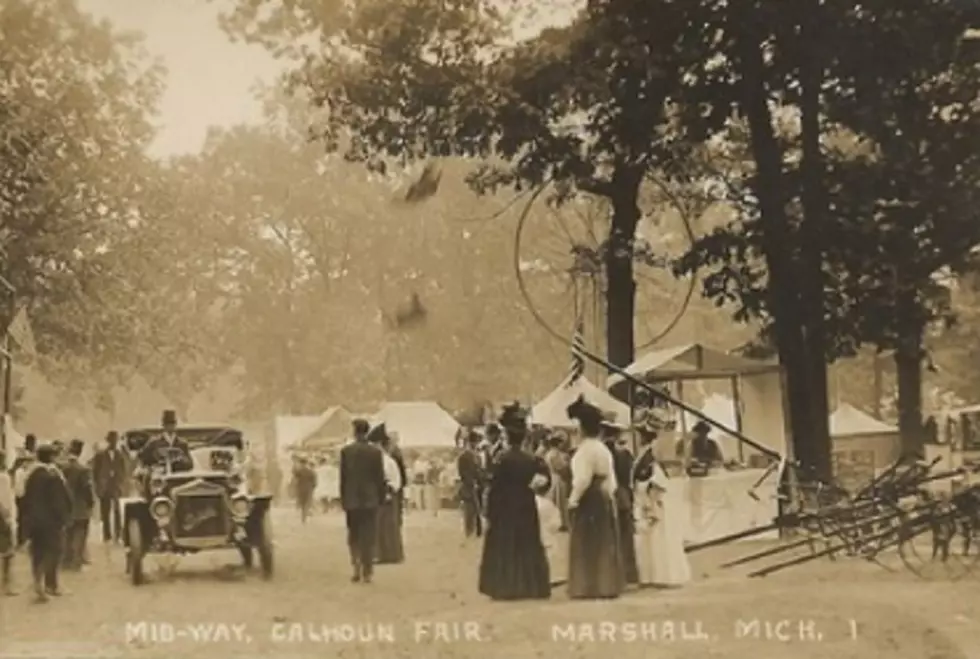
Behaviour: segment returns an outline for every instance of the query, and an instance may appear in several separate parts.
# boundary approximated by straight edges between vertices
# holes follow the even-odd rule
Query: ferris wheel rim
[[[572,338],[556,330],[537,308],[528,288],[521,265],[521,247],[523,243],[523,233],[529,219],[531,209],[543,193],[553,185],[551,181],[546,181],[537,187],[525,203],[519,216],[515,232],[512,263],[519,290],[525,307],[537,323],[553,338],[567,346],[572,346]],[[668,335],[676,328],[687,313],[697,285],[698,277],[691,276],[679,309],[670,321],[650,339],[635,345],[635,349],[640,350],[650,348]],[[693,245],[696,240],[688,212],[660,181],[650,178],[663,191],[671,205],[678,213],[684,226],[689,245]],[[578,293],[577,284],[573,279],[574,294]]]

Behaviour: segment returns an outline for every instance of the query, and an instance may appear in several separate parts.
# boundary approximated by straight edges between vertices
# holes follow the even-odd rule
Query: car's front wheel
[[[137,518],[130,518],[127,523],[128,542],[127,563],[132,585],[140,585],[145,582],[145,578],[143,568],[143,560],[146,550],[146,546],[143,537],[142,528]]]

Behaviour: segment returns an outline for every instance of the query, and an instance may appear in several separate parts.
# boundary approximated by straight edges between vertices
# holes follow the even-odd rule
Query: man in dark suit
[[[16,458],[10,472],[14,490],[16,510],[16,547],[22,547],[26,542],[26,526],[24,522],[25,507],[24,500],[24,490],[26,481],[31,471],[37,464],[36,456],[37,440],[35,434],[29,434],[25,437],[23,453]]]
[[[385,499],[387,489],[381,449],[367,441],[369,426],[364,419],[356,419],[353,423],[355,440],[341,449],[339,474],[341,503],[346,515],[348,544],[354,573],[352,578],[354,582],[370,582],[373,574],[373,563],[376,534],[376,523],[378,509]]]
[[[72,520],[67,529],[66,542],[62,565],[67,569],[80,571],[84,558],[84,551],[87,544],[90,520],[94,506],[94,496],[91,470],[79,460],[85,444],[79,439],[72,439],[67,452],[67,460],[63,470],[65,481],[72,499]]]
[[[481,437],[474,431],[469,430],[465,439],[465,448],[457,460],[457,470],[460,483],[459,497],[462,506],[464,523],[464,532],[467,537],[482,537],[482,520],[481,513],[483,473],[480,457],[476,451]]]
[[[26,536],[30,543],[34,585],[38,601],[47,601],[49,595],[62,595],[58,582],[58,574],[63,546],[65,528],[72,522],[72,501],[64,476],[54,464],[55,450],[52,446],[42,446],[37,449],[38,466],[32,470],[27,480],[24,495]]]
[[[128,465],[124,454],[118,447],[118,432],[110,431],[106,437],[106,447],[95,454],[92,467],[95,492],[99,500],[100,515],[102,522],[102,535],[104,543],[113,540],[119,543],[121,530],[121,515],[119,499],[123,494],[125,481],[128,476]]]
[[[186,442],[178,437],[176,432],[177,424],[176,412],[172,410],[164,410],[162,417],[162,434],[150,440],[142,449],[138,455],[142,466],[149,467],[163,465],[169,462],[172,471],[189,471],[193,467],[189,447]]]

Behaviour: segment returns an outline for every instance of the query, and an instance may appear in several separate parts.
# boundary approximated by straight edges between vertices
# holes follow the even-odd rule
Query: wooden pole
[[[736,428],[739,432],[743,432],[742,407],[740,391],[740,379],[736,376],[732,376],[730,380],[735,419]],[[738,459],[740,463],[744,463],[744,446],[742,442],[738,442]]]

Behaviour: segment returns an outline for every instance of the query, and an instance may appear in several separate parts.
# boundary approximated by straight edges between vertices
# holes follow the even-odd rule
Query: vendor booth
[[[643,382],[663,390],[674,399],[702,412],[712,423],[712,435],[723,452],[726,468],[711,470],[706,476],[688,477],[682,470],[673,474],[672,486],[684,490],[678,498],[687,502],[689,523],[685,537],[686,543],[695,544],[769,525],[779,512],[778,489],[782,470],[774,467],[774,459],[726,432],[725,427],[735,431],[788,459],[790,449],[784,406],[781,369],[779,365],[744,358],[695,344],[648,352],[625,369],[626,373]],[[667,463],[675,459],[675,446],[691,429],[693,417],[677,409],[669,409],[674,419],[674,432],[662,432],[656,443],[658,457]],[[622,382],[623,376],[615,374],[606,381],[610,388]],[[723,396],[732,402],[722,405]],[[639,392],[631,392],[631,400]],[[755,539],[767,538],[764,533]]]

